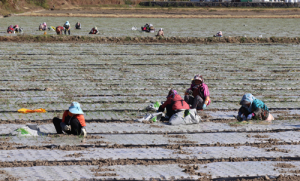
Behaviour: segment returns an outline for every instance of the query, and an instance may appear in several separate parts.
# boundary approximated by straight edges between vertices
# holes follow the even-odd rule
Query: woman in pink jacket
[[[190,88],[186,91],[184,99],[189,105],[191,105],[190,109],[204,110],[210,103],[211,102],[209,92],[208,86],[204,83],[204,80],[202,76],[198,74],[196,75],[195,75]]]

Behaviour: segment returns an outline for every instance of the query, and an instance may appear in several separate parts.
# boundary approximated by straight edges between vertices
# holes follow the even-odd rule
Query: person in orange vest
[[[83,111],[82,110],[79,103],[77,102],[72,102],[72,103],[69,108],[69,109],[64,112],[62,119],[56,118],[58,117],[53,118],[53,123],[57,132],[57,134],[63,134],[63,131],[68,134],[79,135],[86,137],[87,134],[86,129],[86,125]]]

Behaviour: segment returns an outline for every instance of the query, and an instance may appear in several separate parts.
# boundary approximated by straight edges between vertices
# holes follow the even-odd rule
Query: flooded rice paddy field
[[[147,23],[153,24],[157,32],[159,28],[164,28],[165,36],[170,37],[176,36],[185,37],[211,37],[219,31],[222,31],[224,36],[238,36],[257,37],[261,35],[264,37],[299,37],[300,35],[299,31],[300,26],[297,19],[280,19],[276,18],[272,19],[249,19],[245,18],[235,19],[195,19],[147,18],[94,18],[72,17],[24,17],[17,16],[9,18],[5,18],[0,21],[0,36],[8,35],[6,32],[7,27],[12,24],[17,24],[24,28],[24,33],[32,35],[42,35],[44,32],[38,30],[39,23],[46,22],[48,26],[62,26],[66,21],[70,21],[72,29],[71,32],[72,35],[87,35],[92,28],[92,27],[97,26],[100,32],[100,35],[88,35],[91,36],[122,37],[127,36],[154,36],[153,33],[144,33],[140,31],[133,31],[130,29],[134,26],[138,28],[138,30]],[[79,21],[82,23],[82,30],[74,30],[75,23]],[[47,34],[56,34],[52,31],[48,31]]]
[[[300,113],[299,102],[300,98],[299,79],[300,64],[299,59],[299,45],[235,45],[231,44],[199,45],[134,44],[130,45],[104,44],[59,44],[33,43],[29,44],[4,43],[0,45],[1,92],[0,97],[1,132],[0,149],[0,174],[2,178],[13,177],[22,180],[43,180],[106,179],[148,179],[152,178],[167,179],[195,179],[207,176],[214,178],[239,178],[266,177],[273,178],[281,175],[293,175],[299,173],[299,133]],[[194,75],[201,73],[209,87],[212,102],[207,110],[199,112],[203,122],[196,125],[171,126],[159,122],[148,124],[133,121],[146,113],[145,107],[154,101],[164,101],[169,88],[174,88],[183,96]],[[85,113],[88,137],[84,139],[76,136],[56,136],[54,126],[50,123],[53,117],[62,115],[72,101],[80,102]],[[243,94],[249,92],[265,102],[276,119],[272,124],[261,122],[238,123],[233,116],[237,114],[238,104]],[[38,124],[38,137],[24,137],[14,130],[29,124]],[[48,113],[21,114],[16,111],[23,107],[32,109],[45,108]]]

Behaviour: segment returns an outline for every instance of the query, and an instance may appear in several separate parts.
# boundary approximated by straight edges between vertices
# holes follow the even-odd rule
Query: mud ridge
[[[109,145],[109,143],[102,141],[97,141],[89,142],[84,145],[55,145],[55,144],[40,146],[28,146],[7,142],[3,145],[0,144],[0,150],[19,150],[23,149],[40,150],[48,150],[46,149],[57,150],[72,151],[85,150],[91,148],[111,148],[116,149],[120,148],[124,149],[147,148],[162,148],[174,150],[180,150],[184,147],[232,147],[236,148],[240,146],[248,146],[262,148],[269,148],[273,146],[280,145],[300,145],[300,142],[282,142],[278,140],[274,139],[270,139],[266,140],[262,140],[266,142],[260,143],[237,143],[223,144],[219,143],[209,144],[196,144],[188,140],[178,141],[169,141],[175,143],[179,144],[159,144],[145,145],[119,144],[113,144]],[[270,149],[266,149],[266,151],[276,151],[288,153],[288,150],[279,149],[275,147]],[[185,139],[183,134],[182,139]]]
[[[4,162],[0,162],[0,168],[17,167],[22,167],[45,166],[59,166],[82,165],[97,165],[101,167],[103,166],[122,165],[153,165],[176,164],[206,164],[216,162],[235,162],[258,161],[286,161],[284,162],[293,161],[299,161],[300,159],[299,157],[294,158],[292,157],[281,157],[273,158],[275,157],[269,158],[264,157],[248,158],[233,158],[229,157],[231,158],[211,159],[179,159],[181,158],[175,159],[119,159],[115,160],[109,159],[99,159],[81,160],[59,161],[43,161],[39,160],[33,161],[22,161]]]
[[[22,35],[18,36],[0,36],[0,42],[17,42],[36,43],[47,42],[56,43],[54,42],[61,43],[66,43],[75,42],[80,43],[84,42],[97,43],[112,43],[125,44],[148,43],[152,44],[155,43],[171,43],[180,44],[184,43],[201,44],[228,43],[245,43],[249,44],[250,43],[254,44],[258,43],[267,44],[281,44],[285,43],[300,44],[300,38],[280,37],[261,38],[255,37],[208,37],[204,38],[200,37],[102,37],[98,36],[94,37],[86,36],[69,36],[47,35],[36,36],[28,35]]]

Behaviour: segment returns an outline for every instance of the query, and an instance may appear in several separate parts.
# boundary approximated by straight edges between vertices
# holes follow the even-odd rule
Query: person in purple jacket
[[[210,103],[211,102],[210,97],[208,86],[204,83],[204,80],[202,76],[198,74],[196,75],[195,75],[191,85],[189,89],[187,89],[185,95],[184,100],[189,104],[191,109],[204,110]]]

